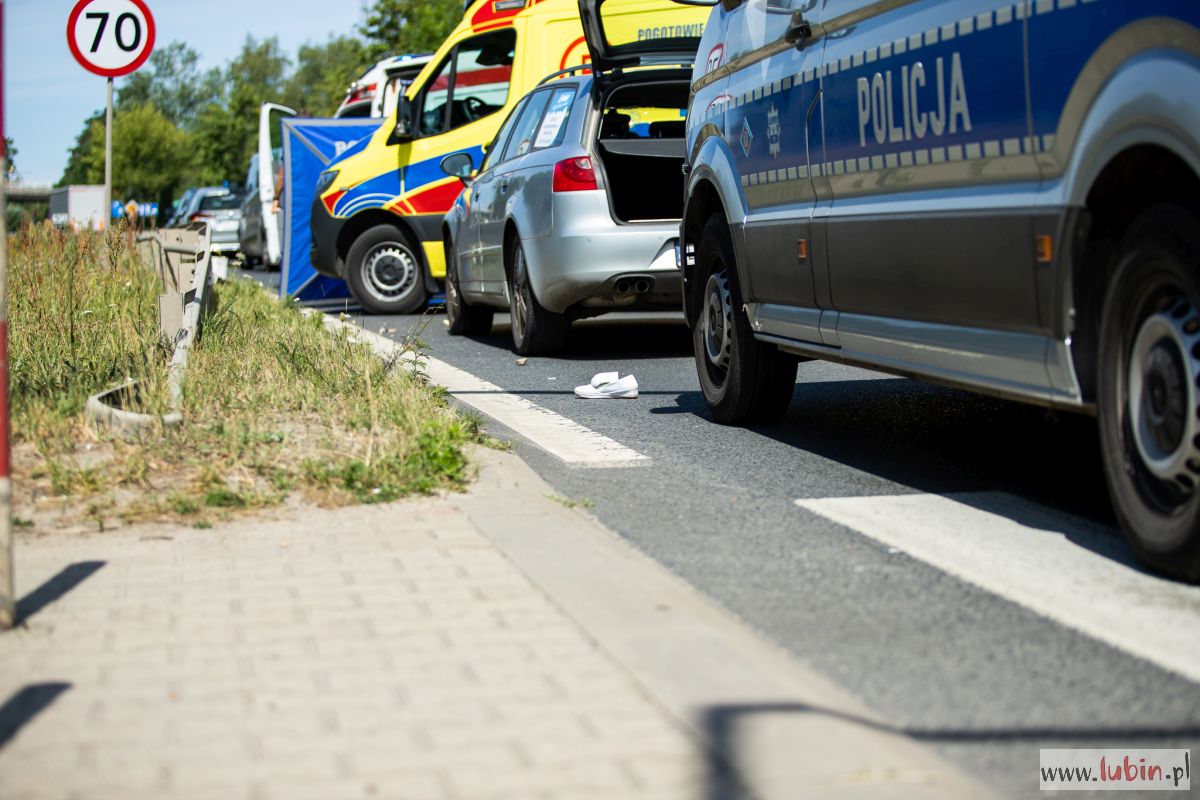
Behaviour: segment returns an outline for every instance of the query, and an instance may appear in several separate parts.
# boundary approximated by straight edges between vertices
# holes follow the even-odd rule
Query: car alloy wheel
[[[526,296],[529,290],[525,258],[523,249],[518,242],[513,253],[511,302],[511,321],[513,340],[519,345],[527,339],[527,331],[529,320],[529,302]]]

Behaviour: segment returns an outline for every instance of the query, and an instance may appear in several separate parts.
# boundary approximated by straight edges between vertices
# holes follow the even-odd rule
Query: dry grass
[[[181,429],[151,431],[134,442],[86,427],[81,411],[87,395],[131,377],[145,382],[144,404],[150,412],[164,408],[166,348],[156,337],[155,277],[117,245],[109,267],[100,262],[101,237],[27,228],[16,236],[12,253],[12,358],[17,514],[38,530],[84,526],[101,529],[121,521],[183,518],[203,527],[238,510],[268,507],[296,498],[325,505],[384,501],[461,486],[468,477],[464,446],[481,439],[478,422],[455,411],[411,366],[382,363],[367,346],[325,329],[320,318],[268,297],[254,284],[243,281],[218,286],[184,385],[184,424]]]

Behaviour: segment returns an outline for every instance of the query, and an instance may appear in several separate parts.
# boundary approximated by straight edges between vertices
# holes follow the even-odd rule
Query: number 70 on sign
[[[83,67],[96,74],[107,77],[118,77],[133,72],[145,62],[153,48],[155,33],[154,19],[143,0],[78,0],[68,19],[67,38],[72,54]]]

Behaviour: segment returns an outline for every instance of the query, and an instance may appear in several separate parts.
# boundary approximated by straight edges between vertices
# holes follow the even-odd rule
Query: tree
[[[180,186],[191,165],[188,135],[173,124],[150,103],[124,107],[113,116],[113,194],[115,198],[159,201],[161,207],[169,207],[173,194]],[[103,184],[105,155],[103,118],[92,118],[86,148],[77,161],[78,177],[69,183]]]
[[[203,73],[198,68],[199,54],[184,43],[176,41],[154,51],[147,65],[125,79],[119,93],[117,108],[150,103],[176,126],[187,127],[194,121],[198,111],[219,98],[221,78],[219,69]]]
[[[288,80],[284,96],[286,104],[298,110],[306,109],[318,116],[332,115],[345,95],[348,85],[361,74],[364,68],[369,62],[364,44],[357,39],[349,37],[330,38],[324,45],[304,44],[299,50],[296,69]]]
[[[434,51],[463,17],[463,0],[373,0],[364,7],[365,21],[358,27],[367,42],[367,58],[372,62],[400,53]]]
[[[64,172],[56,185],[60,187],[64,186],[89,183],[87,157],[95,145],[92,139],[96,138],[102,153],[104,144],[104,111],[97,111],[84,121],[83,128],[70,152]],[[103,172],[99,180],[103,180]]]
[[[16,173],[15,162],[18,151],[11,137],[5,137],[5,156],[7,163],[7,178],[10,179]]]
[[[262,102],[283,100],[286,87],[285,77],[290,62],[280,49],[277,37],[259,41],[248,35],[240,53],[223,73],[223,86],[218,100],[209,104],[200,111],[193,126],[197,181],[202,183],[239,182],[245,174],[249,159],[256,147],[259,108]]]

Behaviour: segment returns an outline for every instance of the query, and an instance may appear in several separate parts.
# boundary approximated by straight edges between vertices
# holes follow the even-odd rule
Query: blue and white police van
[[[793,395],[797,360],[817,357],[1098,416],[1106,478],[1118,520],[1141,559],[1161,570],[1196,581],[1200,574],[1200,2],[1183,0],[721,0],[712,11],[696,60],[687,126],[686,203],[681,228],[685,299],[699,377],[712,417],[723,423],[762,421],[783,415]]]

